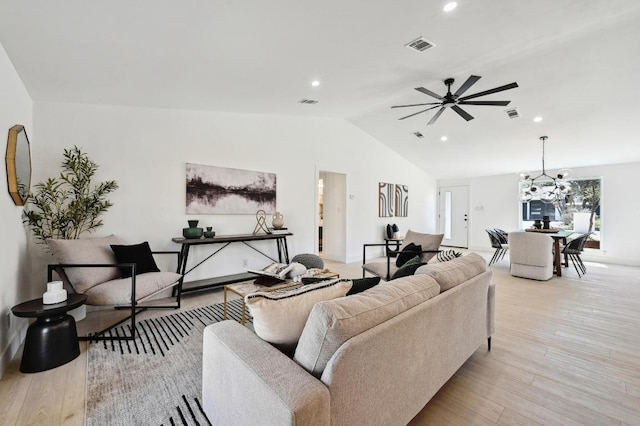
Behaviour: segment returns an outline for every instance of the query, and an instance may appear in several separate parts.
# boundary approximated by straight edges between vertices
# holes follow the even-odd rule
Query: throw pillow
[[[409,260],[394,273],[391,279],[393,280],[398,278],[407,276],[414,275],[415,271],[421,266],[426,263],[421,262],[420,256],[416,256]]]
[[[136,275],[137,275],[149,272],[160,272],[160,271],[155,262],[149,245],[146,241],[142,243],[134,245],[112,245],[110,246],[116,258],[117,262],[121,264],[128,263],[132,263],[136,264]],[[122,267],[120,268],[123,279],[131,277],[131,268],[127,267]]]
[[[371,277],[356,279],[352,279],[352,284],[353,282],[352,288],[348,291],[347,296],[359,293],[374,287],[380,283],[381,278],[377,276],[375,277]]]
[[[431,259],[430,259],[428,263],[431,264],[449,261],[459,257],[462,256],[462,253],[454,251],[455,250],[449,250],[445,251],[437,252],[436,256]]]
[[[314,305],[318,302],[337,298],[345,296],[352,286],[351,280],[341,279],[335,279],[307,285],[268,292],[259,292],[245,295],[245,303],[253,319],[254,331],[260,338],[277,346],[286,352],[294,348],[303,330],[309,314]]]
[[[398,255],[396,262],[396,266],[400,267],[404,265],[404,264],[422,251],[422,246],[412,243],[408,243],[402,250]]]

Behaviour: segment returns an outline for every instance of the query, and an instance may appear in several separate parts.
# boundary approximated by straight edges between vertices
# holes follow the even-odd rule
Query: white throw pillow
[[[352,286],[351,280],[335,279],[317,283],[268,292],[253,293],[245,296],[245,302],[248,309],[253,318],[253,324],[256,334],[262,339],[278,346],[291,348],[296,345],[303,330],[312,307],[318,302],[333,299],[345,296]]]

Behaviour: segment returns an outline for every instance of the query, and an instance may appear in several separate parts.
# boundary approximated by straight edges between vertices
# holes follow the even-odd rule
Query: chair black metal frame
[[[174,287],[178,290],[175,293],[176,301],[175,305],[147,305],[141,306],[136,299],[136,263],[125,263],[123,264],[49,264],[47,268],[47,273],[48,281],[52,282],[54,270],[60,276],[65,274],[59,270],[66,268],[90,268],[107,267],[130,268],[131,274],[131,301],[130,305],[116,305],[113,309],[120,310],[131,310],[130,314],[126,317],[100,331],[83,336],[78,336],[78,340],[89,341],[107,341],[134,340],[136,336],[136,315],[148,309],[180,309],[182,287],[184,276],[183,274],[172,286],[166,288]],[[131,318],[131,335],[115,336],[105,336],[104,334],[115,327],[125,322]],[[152,254],[173,254],[177,255],[179,265],[181,253],[178,251],[153,251]]]
[[[591,233],[587,233],[579,236],[575,238],[566,244],[562,249],[562,253],[570,259],[580,279],[582,275],[586,274],[586,267],[581,259],[580,255],[584,249],[585,244],[590,234]]]
[[[488,265],[490,266],[494,263],[504,258],[505,254],[509,250],[503,246],[507,243],[507,239],[502,240],[498,232],[494,230],[486,229],[490,239],[492,248],[496,249]]]
[[[392,244],[398,246],[398,241],[396,240],[385,239],[385,243],[379,243],[363,244],[363,267],[366,263],[366,251],[368,247],[385,247],[385,253],[387,269],[385,281],[389,281],[391,278],[390,268],[391,263],[391,259],[397,257],[400,251],[399,248],[393,249],[389,246]],[[424,253],[438,253],[442,250],[423,250],[421,251],[411,251],[417,255]],[[367,271],[363,269],[363,279]]]

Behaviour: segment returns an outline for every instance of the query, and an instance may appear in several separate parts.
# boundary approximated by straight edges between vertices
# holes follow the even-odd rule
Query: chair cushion
[[[417,245],[413,243],[410,243],[404,246],[400,252],[397,256],[396,262],[396,266],[401,267],[406,263],[417,255],[421,255],[422,247],[421,245]]]
[[[88,305],[130,305],[131,301],[131,278],[123,278],[105,282],[91,287],[86,292]],[[171,272],[150,272],[144,274],[136,275],[136,300],[139,301],[173,285],[177,283],[182,275]]]
[[[432,250],[438,250],[442,241],[444,234],[428,234],[420,233],[409,230],[405,236],[402,248],[406,246],[411,243],[421,246],[423,251]],[[427,262],[437,253],[422,253],[421,258],[422,262]]]
[[[317,303],[313,308],[305,326],[294,354],[294,359],[297,363],[316,377],[320,377],[330,359],[342,344],[351,338],[382,323],[391,318],[439,294],[440,288],[433,278],[424,275],[418,276],[413,275],[401,278],[397,280],[382,284],[353,296]]]
[[[312,307],[319,301],[329,300],[345,296],[352,286],[351,280],[341,279],[335,279],[307,285],[268,292],[259,292],[245,295],[245,303],[253,319],[254,330],[259,337],[282,348],[294,348],[304,327]]]
[[[149,272],[160,272],[160,270],[157,266],[148,242],[146,242],[134,245],[110,245],[118,263],[132,263],[136,264],[136,275],[143,274]],[[121,274],[123,278],[127,278],[131,276],[131,268],[127,267],[121,268]]]
[[[426,274],[434,278],[440,286],[442,292],[450,289],[484,272],[487,268],[485,259],[476,253],[472,252],[464,256],[454,259],[450,261],[424,265],[416,270],[415,274]]]
[[[378,276],[385,280],[387,279],[387,264],[386,260],[384,261],[376,261],[364,264],[362,267],[363,270]],[[395,272],[399,269],[394,262],[390,262],[389,265],[390,276],[393,276]]]
[[[51,239],[47,240],[47,244],[51,251],[57,262],[63,264],[116,264],[116,259],[110,245],[122,244],[121,240],[113,235],[104,237],[81,239]],[[108,267],[80,268],[65,268],[64,271],[74,289],[78,293],[84,293],[89,289],[95,285],[119,278],[121,275],[119,268],[113,267]]]

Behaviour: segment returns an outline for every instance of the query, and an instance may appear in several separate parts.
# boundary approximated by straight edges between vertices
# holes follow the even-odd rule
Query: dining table
[[[565,253],[564,258],[564,262],[561,261],[561,253],[560,244],[561,242],[564,246],[567,242],[567,237],[573,234],[573,230],[564,230],[555,228],[547,229],[543,229],[529,228],[524,231],[531,232],[536,232],[543,233],[553,238],[554,246],[554,256],[555,274],[558,276],[562,276],[562,266],[568,266],[568,257]]]

